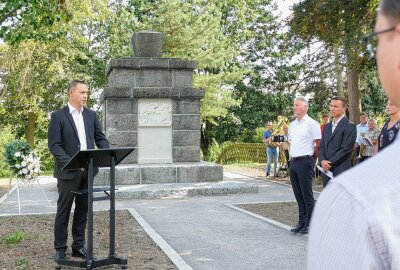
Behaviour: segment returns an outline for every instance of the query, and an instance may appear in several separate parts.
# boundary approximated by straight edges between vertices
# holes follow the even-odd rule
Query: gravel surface
[[[22,216],[0,217],[0,270],[19,269],[54,269],[55,264],[54,260],[53,237],[54,215],[34,215],[30,216]],[[116,246],[115,250],[117,255],[128,259],[128,269],[139,269],[154,270],[169,269],[167,270],[177,269],[167,256],[164,254],[136,221],[127,211],[116,211]],[[108,212],[103,211],[94,213],[94,255],[99,259],[108,255],[109,229]],[[19,243],[14,244],[7,240],[11,235],[15,235],[18,231],[23,234],[23,238]],[[96,269],[120,269],[119,265],[101,267]],[[62,269],[80,269],[63,266]],[[71,252],[70,247],[67,251],[67,259]],[[69,239],[69,245],[73,242],[70,234]],[[70,222],[69,232],[71,227]]]

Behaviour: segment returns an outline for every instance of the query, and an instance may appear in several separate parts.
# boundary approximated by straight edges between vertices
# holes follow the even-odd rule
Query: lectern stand
[[[127,260],[116,256],[115,253],[115,166],[119,164],[126,156],[134,150],[133,146],[126,148],[103,149],[91,150],[83,150],[76,153],[71,159],[61,170],[65,170],[85,168],[88,172],[88,189],[75,191],[73,192],[80,195],[88,193],[88,207],[87,238],[87,257],[85,261],[63,260],[56,261],[57,264],[56,269],[60,269],[62,264],[63,265],[92,269],[108,265],[119,264],[123,270],[127,268]],[[109,256],[102,259],[95,259],[93,256],[93,201],[97,201],[100,200],[110,200],[110,209]],[[105,188],[93,188],[93,167],[110,167],[110,186]],[[93,192],[104,192],[108,196],[93,198]]]

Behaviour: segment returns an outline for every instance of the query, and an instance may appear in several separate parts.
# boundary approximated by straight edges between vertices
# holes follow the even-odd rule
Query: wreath
[[[33,149],[27,142],[20,140],[14,140],[5,146],[5,154],[6,160],[12,172],[17,178],[17,180],[20,180],[25,183],[33,182],[37,179],[41,172],[40,165],[40,157],[36,156]]]

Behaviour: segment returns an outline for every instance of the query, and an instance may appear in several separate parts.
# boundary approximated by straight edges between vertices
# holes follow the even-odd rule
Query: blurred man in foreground
[[[398,163],[398,158],[400,150],[400,142],[398,138],[392,144],[375,157],[369,159],[352,169],[331,180],[329,185],[321,194],[316,205],[310,231],[307,262],[309,270],[383,269],[400,269],[400,167]],[[370,52],[376,55],[378,70],[382,84],[390,101],[396,106],[400,106],[400,0],[381,0],[380,7],[374,32],[366,37]]]

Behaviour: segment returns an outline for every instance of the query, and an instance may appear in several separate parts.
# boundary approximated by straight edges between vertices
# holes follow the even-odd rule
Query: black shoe
[[[267,173],[266,174],[265,176],[268,177],[271,175]]]
[[[304,224],[298,224],[298,225],[290,230],[290,231],[294,233],[298,233],[304,226]]]
[[[55,260],[56,262],[61,260],[65,260],[66,259],[65,250],[63,249],[57,249],[56,252],[55,256]]]
[[[299,230],[299,233],[304,234],[308,234],[309,230],[309,226],[304,226],[303,228]]]
[[[82,247],[78,249],[73,249],[72,252],[72,257],[80,257],[86,259],[87,257],[87,250],[83,247]]]

